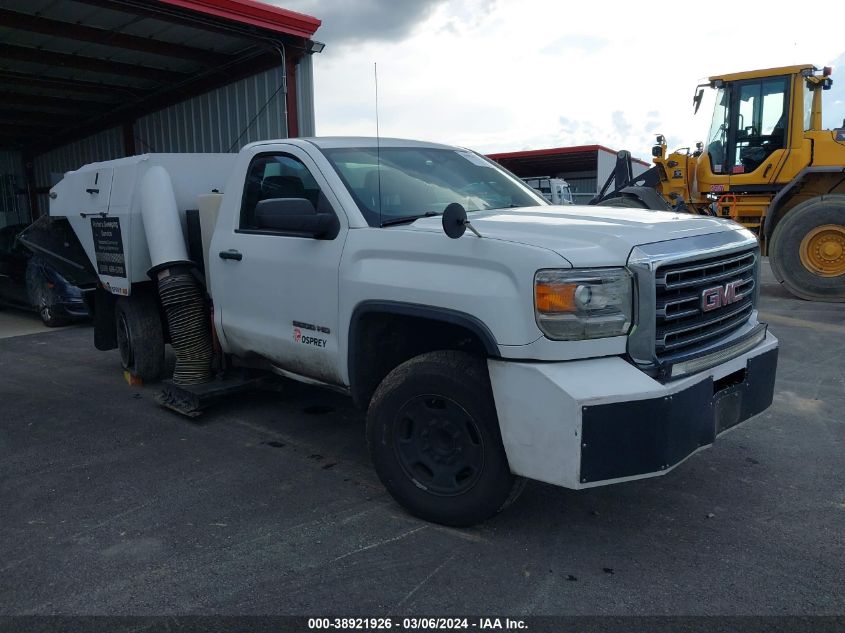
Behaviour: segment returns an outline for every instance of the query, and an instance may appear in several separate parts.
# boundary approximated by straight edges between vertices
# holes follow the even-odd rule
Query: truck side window
[[[297,158],[288,154],[258,155],[251,163],[247,172],[245,187],[242,200],[239,229],[256,230],[255,211],[257,204],[262,200],[278,198],[303,198],[309,200],[319,213],[335,213],[309,169]]]

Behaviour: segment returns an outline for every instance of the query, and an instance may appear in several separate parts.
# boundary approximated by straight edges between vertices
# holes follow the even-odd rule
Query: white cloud
[[[317,13],[322,22],[319,38],[333,42],[336,47],[368,40],[391,41],[401,39],[418,24],[424,21],[436,6],[446,0],[355,0],[327,3],[314,0],[284,0],[270,2],[274,4],[280,4],[289,9],[307,13]]]
[[[424,10],[403,12],[408,22],[393,31],[399,39],[363,38],[351,45],[348,32],[336,43],[326,36],[326,51],[315,58],[318,135],[374,135],[375,129],[373,62],[378,62],[381,135],[424,139],[464,145],[486,152],[596,143],[647,157],[656,132],[665,134],[671,147],[692,145],[706,135],[710,106],[706,101],[694,118],[691,101],[695,86],[711,74],[803,63],[826,64],[843,53],[841,40],[801,26],[784,11],[768,2],[681,3],[649,11],[626,2],[569,2],[534,0],[427,1]],[[841,3],[823,0],[812,5],[813,15],[827,16],[825,22],[836,23],[835,16],[845,17]],[[339,6],[353,13],[362,5],[371,11],[378,0],[348,0],[330,6],[332,19],[339,22]],[[274,1],[322,17],[317,0]],[[845,86],[845,66],[837,79]],[[403,6],[410,0],[393,0]]]

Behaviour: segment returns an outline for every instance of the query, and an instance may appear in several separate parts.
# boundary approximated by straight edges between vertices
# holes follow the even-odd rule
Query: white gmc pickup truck
[[[488,518],[514,500],[526,477],[576,490],[665,474],[730,428],[767,408],[772,400],[779,344],[757,317],[759,250],[755,236],[736,223],[711,217],[624,208],[550,205],[520,180],[473,151],[429,143],[389,139],[327,138],[265,141],[246,146],[237,154],[152,154],[89,165],[68,174],[51,192],[51,223],[31,229],[22,241],[77,268],[77,282],[97,289],[87,294],[95,317],[95,343],[99,349],[119,348],[125,368],[149,381],[162,374],[165,342],[172,345],[178,361],[169,389],[201,394],[240,372],[269,372],[342,390],[367,412],[366,437],[378,476],[396,500],[415,515],[443,524],[468,525]]]

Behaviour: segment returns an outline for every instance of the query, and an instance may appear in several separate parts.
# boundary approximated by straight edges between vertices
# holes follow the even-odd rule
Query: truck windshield
[[[368,148],[338,148],[322,150],[346,186],[370,226],[381,226],[405,218],[411,221],[419,217],[442,213],[447,205],[454,202],[462,204],[468,212],[511,207],[538,206],[546,203],[527,187],[502,171],[485,158],[468,151],[415,147],[384,147],[380,149]]]

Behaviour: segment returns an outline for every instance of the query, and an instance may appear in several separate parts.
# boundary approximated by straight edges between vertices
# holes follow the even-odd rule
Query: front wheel
[[[501,439],[488,376],[483,360],[461,352],[441,351],[420,355],[395,368],[382,382],[373,397],[367,416],[367,437],[370,453],[379,477],[392,496],[414,515],[429,521],[452,526],[467,526],[486,520],[505,508],[518,496],[525,481],[511,474]]]
[[[811,199],[797,205],[788,211],[775,227],[769,248],[770,265],[776,277],[790,293],[802,299],[822,301],[845,302],[845,194],[832,194]]]

